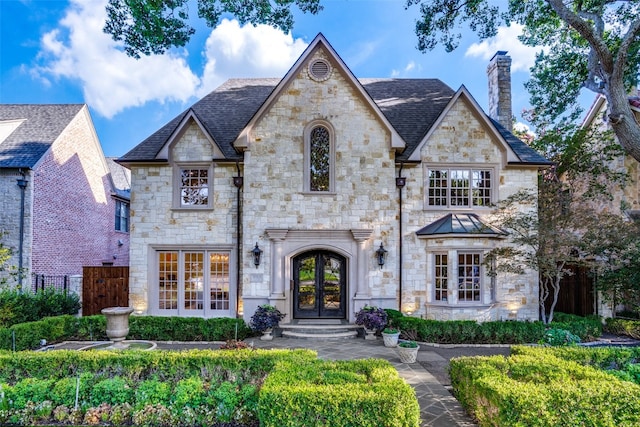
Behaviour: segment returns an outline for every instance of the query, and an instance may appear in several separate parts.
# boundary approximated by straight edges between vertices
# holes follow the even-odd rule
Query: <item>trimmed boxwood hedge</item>
[[[549,327],[566,330],[577,336],[583,341],[590,341],[602,335],[602,321],[597,317],[583,317],[556,313],[556,320],[549,325],[545,325],[541,322],[501,321],[492,321],[480,323],[473,321],[444,321],[428,320],[412,317],[397,317],[393,319],[393,326],[401,330],[401,338],[425,342],[452,344],[518,344],[537,343],[543,341],[545,332]]]
[[[262,426],[297,426],[304,425],[417,427],[419,423],[419,406],[413,390],[387,361],[373,359],[335,362],[318,360],[315,352],[308,350],[191,350],[182,352],[162,351],[98,351],[0,352],[0,424],[21,426],[57,422],[61,425],[82,424],[156,426],[179,426],[186,427],[217,424],[232,421],[254,426],[259,419]],[[74,407],[76,384],[79,384],[78,408]]]
[[[391,427],[418,426],[420,422],[420,409],[413,390],[387,361],[376,359],[346,361],[317,361],[304,365],[294,365],[289,362],[279,365],[278,369],[268,376],[260,392],[259,409],[261,427],[291,427],[306,426],[361,427],[380,426]]]
[[[608,349],[591,349],[574,347],[546,348],[514,347],[512,355],[506,358],[502,356],[463,358],[453,359],[450,363],[450,373],[454,394],[464,407],[477,418],[480,426],[586,426],[628,427],[640,425],[640,386],[617,378],[605,372],[583,363],[606,364],[608,360],[621,357],[612,354],[606,355]]]
[[[130,316],[130,329],[127,339],[134,340],[138,339],[160,341],[224,341],[236,338],[237,327],[237,339],[241,340],[251,336],[253,332],[248,327],[242,319],[228,318],[212,318],[208,319],[198,318],[148,316]],[[82,317],[66,315],[48,318],[38,321],[18,324],[8,328],[0,328],[0,349],[7,350],[23,350],[36,349],[40,347],[40,340],[44,339],[51,344],[63,341],[74,340],[100,341],[108,339],[106,335],[106,318],[101,315]]]

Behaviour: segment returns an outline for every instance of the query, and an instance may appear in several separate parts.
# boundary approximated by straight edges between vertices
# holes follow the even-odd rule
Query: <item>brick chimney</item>
[[[510,69],[512,60],[510,56],[507,56],[507,51],[498,51],[491,59],[487,68],[488,83],[489,91],[489,116],[500,123],[503,127],[512,132],[512,114],[511,91],[511,78]]]

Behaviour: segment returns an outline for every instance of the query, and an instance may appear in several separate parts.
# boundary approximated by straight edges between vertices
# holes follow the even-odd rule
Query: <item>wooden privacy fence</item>
[[[102,267],[83,267],[82,315],[85,316],[100,314],[102,309],[107,307],[122,306],[129,306],[129,267],[122,267],[104,266]]]

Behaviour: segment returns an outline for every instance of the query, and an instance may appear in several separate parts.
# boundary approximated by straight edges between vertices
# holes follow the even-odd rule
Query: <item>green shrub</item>
[[[550,328],[545,332],[543,340],[542,340],[544,344],[552,346],[575,345],[580,343],[580,338],[577,336],[566,330],[557,328]]]
[[[6,289],[0,290],[0,327],[9,327],[16,324],[21,323],[37,321],[47,317],[57,316],[66,314],[75,315],[80,308],[80,303],[78,295],[57,290],[53,288],[48,288],[34,293],[30,292],[22,292],[12,289]]]
[[[387,314],[387,327],[396,327],[396,321],[404,317],[404,314],[398,310],[392,309],[384,309],[384,310]]]
[[[638,395],[640,389],[637,385],[618,380],[606,373],[570,360],[565,360],[555,356],[573,354],[584,360],[589,359],[583,352],[588,353],[590,349],[566,347],[515,347],[511,357],[482,357],[451,359],[450,374],[455,395],[464,407],[478,419],[480,426],[572,426],[579,425],[602,426],[637,426],[640,422],[640,399],[628,397]]]
[[[90,401],[93,406],[98,406],[103,403],[111,405],[122,404],[132,401],[133,391],[129,383],[123,378],[119,376],[105,379],[98,382],[92,387]]]
[[[385,360],[370,360],[340,361],[333,362],[317,360],[304,365],[288,363],[281,363],[277,369],[268,376],[261,390],[258,409],[261,427],[294,427],[306,425],[345,427],[384,425],[389,427],[412,426],[419,426],[419,408],[413,389],[399,377],[397,371]]]
[[[636,320],[613,318],[607,318],[605,322],[605,330],[610,333],[617,335],[624,335],[629,336],[635,339],[640,339],[640,320]]]
[[[134,409],[138,410],[142,409],[145,405],[149,404],[156,405],[154,404],[168,405],[171,399],[172,391],[170,384],[167,382],[161,381],[156,377],[154,378],[145,380],[140,382],[136,387],[134,391],[135,405]]]

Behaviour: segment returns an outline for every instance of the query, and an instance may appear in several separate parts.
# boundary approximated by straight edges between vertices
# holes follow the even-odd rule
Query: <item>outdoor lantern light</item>
[[[382,242],[381,241],[380,247],[376,250],[376,254],[378,262],[378,266],[379,265],[381,269],[385,262],[386,255],[388,251],[384,249]]]
[[[253,258],[254,264],[256,268],[260,265],[260,261],[261,255],[263,251],[261,250],[256,241],[256,245],[255,246],[251,252],[253,256]]]

